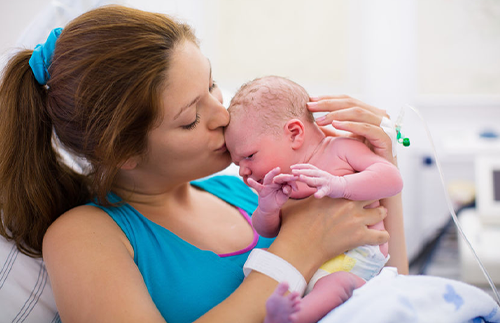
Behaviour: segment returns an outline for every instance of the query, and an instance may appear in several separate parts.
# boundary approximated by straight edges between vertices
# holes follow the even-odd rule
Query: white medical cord
[[[433,142],[431,134],[425,120],[417,109],[407,103],[402,109],[401,113],[403,113],[404,107],[407,107],[415,112],[421,120],[423,124],[430,142],[435,159],[438,170],[448,206],[450,213],[455,224],[461,236],[464,240],[474,256],[490,286],[493,291],[497,304],[500,304],[500,296],[498,291],[489,274],[472,246],[470,242],[463,231],[461,226],[459,223],[458,218],[453,207],[452,203],[446,188],[443,174],[439,160],[438,155]]]

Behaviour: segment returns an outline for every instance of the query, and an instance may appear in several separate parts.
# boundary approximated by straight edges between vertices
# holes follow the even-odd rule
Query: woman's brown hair
[[[120,165],[131,157],[143,155],[147,149],[147,135],[160,116],[160,93],[167,82],[166,77],[171,53],[176,45],[185,40],[198,42],[188,26],[177,22],[164,15],[145,12],[120,6],[109,6],[90,11],[77,18],[65,27],[57,41],[52,62],[48,70],[51,76],[45,87],[37,83],[28,63],[32,50],[20,51],[10,59],[3,73],[0,85],[0,202],[1,216],[0,235],[14,241],[21,252],[31,256],[41,256],[43,236],[51,223],[62,213],[95,197],[102,205],[107,203],[106,195],[110,190]],[[89,174],[81,175],[65,165],[54,146],[56,142],[75,155],[86,159],[90,165]]]

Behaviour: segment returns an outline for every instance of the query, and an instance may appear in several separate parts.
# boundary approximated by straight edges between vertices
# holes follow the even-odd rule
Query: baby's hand
[[[271,213],[278,212],[288,199],[293,190],[296,190],[296,185],[295,181],[298,177],[288,174],[280,174],[281,168],[277,167],[265,175],[262,185],[249,177],[247,180],[248,185],[256,190],[259,195],[259,207],[262,212],[267,213]]]
[[[291,166],[292,172],[293,175],[298,176],[298,180],[308,185],[317,189],[317,192],[313,195],[317,198],[321,198],[325,196],[328,196],[332,198],[336,198],[343,197],[345,188],[345,179],[340,176],[335,176],[310,164],[297,164]]]

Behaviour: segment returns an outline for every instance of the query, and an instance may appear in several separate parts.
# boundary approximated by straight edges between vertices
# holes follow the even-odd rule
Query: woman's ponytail
[[[60,215],[69,209],[84,202],[89,196],[82,177],[62,163],[52,144],[53,131],[52,123],[46,108],[48,87],[38,83],[28,63],[33,51],[23,50],[12,57],[5,68],[0,85],[0,199],[1,217],[0,234],[8,239],[12,239],[23,253],[33,256],[41,256],[43,235],[50,224]]]

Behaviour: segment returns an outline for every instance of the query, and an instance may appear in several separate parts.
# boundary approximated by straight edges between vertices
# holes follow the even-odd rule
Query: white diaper
[[[389,260],[390,256],[385,257],[380,250],[380,246],[362,246],[352,250],[349,250],[345,255],[356,260],[356,264],[355,265],[350,272],[367,281],[378,275],[387,262]]]
[[[334,272],[341,271],[350,272],[367,281],[376,276],[381,270],[390,258],[388,254],[386,258],[381,252],[379,246],[368,246],[362,246],[349,251],[342,255],[337,257],[326,263],[313,275],[306,289],[305,294],[308,294],[312,289],[317,281],[321,278]]]

